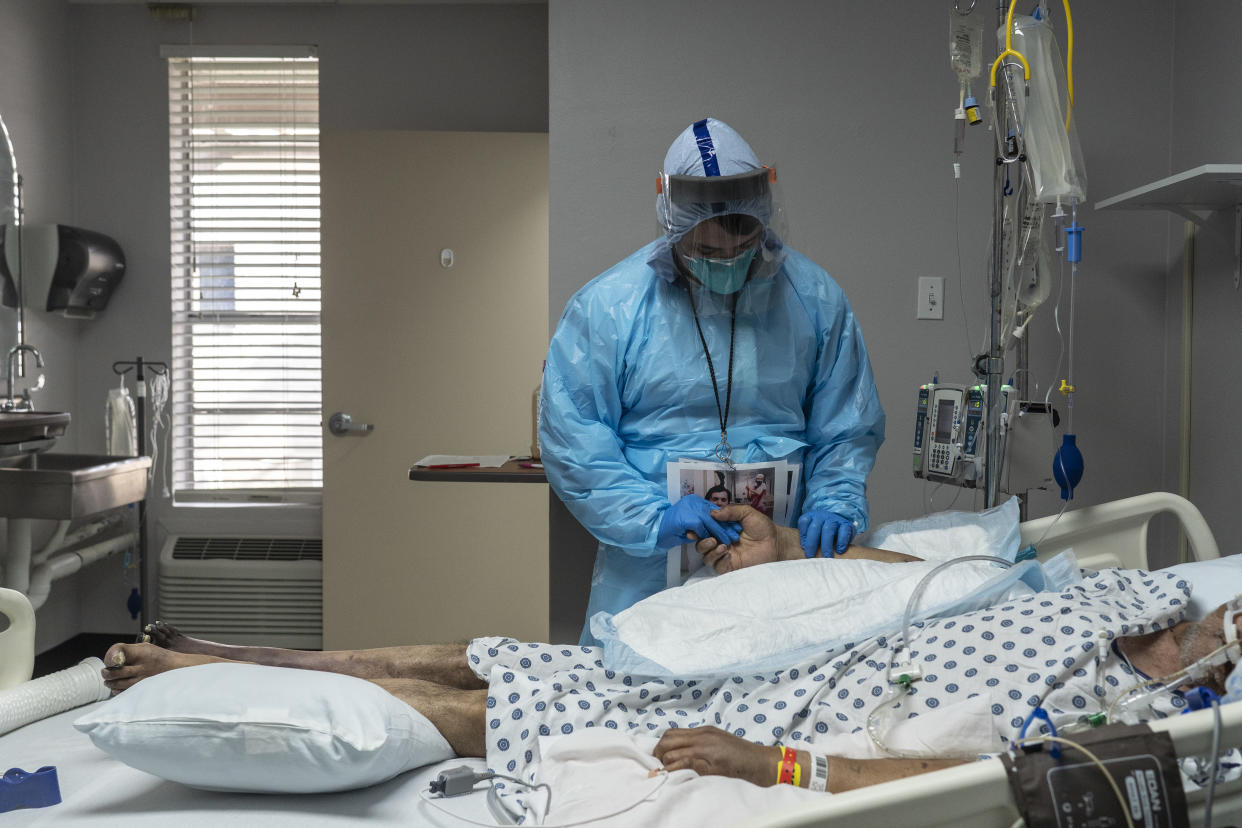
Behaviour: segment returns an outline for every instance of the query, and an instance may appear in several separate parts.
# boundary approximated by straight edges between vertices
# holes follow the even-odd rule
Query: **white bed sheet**
[[[72,721],[92,707],[88,706],[50,717],[0,737],[0,773],[16,766],[30,772],[47,765],[56,766],[63,802],[54,806],[0,813],[0,827],[21,828],[28,826],[90,826],[94,828],[149,826],[188,828],[226,825],[307,827],[350,824],[365,819],[368,825],[426,826],[459,828],[466,823],[442,813],[418,796],[442,769],[466,763],[481,771],[483,759],[455,760],[422,768],[370,788],[334,794],[294,795],[243,794],[200,791],[132,769],[95,747],[88,737],[72,727]],[[439,804],[454,814],[485,824],[496,824],[487,807],[485,794],[444,799]]]

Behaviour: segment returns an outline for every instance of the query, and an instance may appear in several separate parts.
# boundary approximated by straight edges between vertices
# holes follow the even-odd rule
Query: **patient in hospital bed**
[[[941,768],[999,749],[1019,734],[1033,709],[1042,705],[1059,727],[1108,709],[1117,698],[1147,677],[1168,675],[1224,645],[1224,605],[1197,623],[1181,621],[1189,595],[1189,584],[1170,573],[1105,569],[1062,591],[1036,593],[971,612],[925,622],[907,648],[883,636],[830,649],[769,674],[677,679],[621,674],[606,668],[599,648],[517,642],[506,638],[481,638],[464,645],[422,645],[354,651],[313,652],[221,645],[186,637],[160,624],[150,626],[151,643],[113,645],[105,655],[104,680],[116,692],[159,672],[203,663],[237,661],[343,673],[370,680],[421,712],[438,728],[458,755],[483,757],[496,772],[522,775],[539,760],[539,737],[598,728],[660,738],[654,752],[665,768],[741,778],[762,786],[775,785],[782,744],[797,749],[800,766],[811,769],[816,755],[827,757],[827,791],[837,792]],[[733,549],[702,540],[698,551],[719,573],[801,555],[797,536],[746,506],[730,506],[725,519],[737,519],[745,531]],[[889,697],[889,664],[917,666],[922,676],[881,719],[882,742],[905,756],[885,754],[868,733],[868,717]],[[1167,693],[1143,707],[1143,718],[1161,718],[1186,707],[1180,694]],[[1221,694],[1229,664],[1215,666],[1198,682]],[[882,554],[896,565],[910,557]],[[870,551],[855,547],[849,554],[866,557]]]

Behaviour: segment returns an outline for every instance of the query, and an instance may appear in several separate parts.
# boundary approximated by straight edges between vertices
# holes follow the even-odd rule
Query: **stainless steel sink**
[[[0,411],[0,446],[14,447],[2,453],[7,454],[22,453],[26,450],[40,450],[50,447],[56,438],[64,434],[72,417],[66,412],[8,411]],[[23,444],[29,448],[23,449]]]
[[[72,519],[145,499],[147,487],[147,471],[151,464],[150,458],[48,453],[36,453],[0,459],[0,516],[13,518]]]

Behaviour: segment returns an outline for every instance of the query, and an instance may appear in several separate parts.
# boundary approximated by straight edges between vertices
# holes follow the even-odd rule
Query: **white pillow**
[[[205,790],[285,793],[331,792],[363,787],[385,781],[407,770],[453,757],[453,750],[436,728],[419,712],[370,681],[334,673],[233,663],[215,663],[172,670],[145,679],[73,722],[98,747],[128,765],[160,777]]]
[[[1242,555],[1229,555],[1220,558],[1188,562],[1167,567],[1164,571],[1171,572],[1191,582],[1192,592],[1186,615],[1187,620],[1201,620],[1213,610],[1242,592]]]
[[[1018,498],[1014,497],[1002,504],[980,512],[946,511],[917,518],[886,523],[855,541],[861,545],[904,553],[926,560],[945,560],[966,555],[992,555],[1012,559],[1018,552],[1020,543],[1019,508]]]

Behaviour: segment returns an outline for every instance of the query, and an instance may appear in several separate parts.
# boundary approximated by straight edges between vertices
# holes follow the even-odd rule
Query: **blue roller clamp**
[[[62,801],[58,783],[57,771],[54,766],[45,766],[32,773],[27,772],[19,768],[9,769],[0,780],[0,813],[25,808],[40,808],[55,805]]]

